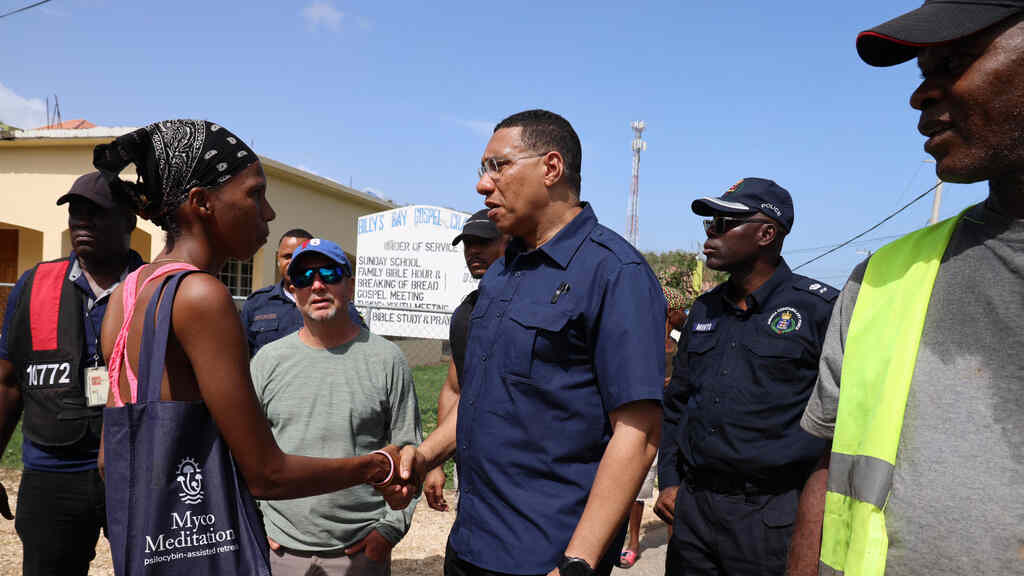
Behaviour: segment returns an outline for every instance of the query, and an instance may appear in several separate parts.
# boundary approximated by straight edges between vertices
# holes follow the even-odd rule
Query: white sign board
[[[366,320],[371,331],[381,335],[441,339],[448,339],[451,314],[466,295],[476,287],[477,281],[472,278],[465,264],[462,246],[452,246],[452,240],[460,233],[468,214],[438,207],[414,205],[360,217],[358,221],[355,304]]]

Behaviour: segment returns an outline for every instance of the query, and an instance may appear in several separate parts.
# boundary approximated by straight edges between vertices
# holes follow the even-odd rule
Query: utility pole
[[[631,124],[634,134],[634,138],[631,144],[633,155],[632,180],[630,198],[630,203],[627,215],[627,239],[634,247],[638,247],[638,235],[639,231],[638,216],[638,176],[640,152],[646,150],[646,142],[641,139],[646,126],[644,121],[633,121]]]
[[[932,209],[930,218],[929,219],[929,225],[939,222],[939,213],[941,204],[943,181],[939,179],[934,192]]]
[[[929,219],[929,225],[937,223],[939,219],[939,214],[941,203],[943,181],[938,177],[934,194],[931,215]],[[935,160],[931,159],[926,159],[922,162],[935,164]]]

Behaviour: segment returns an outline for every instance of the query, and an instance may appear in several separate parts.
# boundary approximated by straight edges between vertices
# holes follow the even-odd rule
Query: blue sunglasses
[[[306,288],[311,286],[314,282],[318,275],[324,284],[331,285],[339,283],[343,278],[347,276],[345,269],[340,266],[318,266],[304,269],[296,273],[291,276],[291,283],[297,288]]]

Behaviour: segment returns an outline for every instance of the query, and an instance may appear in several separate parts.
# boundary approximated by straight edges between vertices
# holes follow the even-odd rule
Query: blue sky
[[[856,2],[555,2],[525,1],[505,3],[329,0],[296,2],[53,0],[48,4],[0,21],[0,120],[27,128],[45,123],[43,98],[58,94],[64,119],[85,118],[99,125],[137,126],[168,117],[199,117],[219,122],[252,143],[256,152],[404,203],[434,204],[472,212],[483,205],[475,190],[475,170],[493,124],[511,113],[540,106],[560,113],[573,123],[583,142],[583,199],[591,201],[602,223],[624,233],[631,171],[631,120],[646,120],[648,148],[640,160],[640,248],[644,250],[698,249],[705,236],[689,205],[695,197],[719,194],[743,176],[772,177],[794,195],[797,221],[784,251],[792,267],[868,227],[936,182],[907,100],[919,79],[915,64],[875,70],[860,61],[853,46],[856,33],[919,5],[916,0],[860,0]],[[881,240],[848,247],[800,271],[840,286],[864,250],[880,247]],[[932,205],[928,197],[866,237],[890,237],[925,224]],[[985,197],[985,185],[945,185],[943,216]],[[28,4],[30,0],[0,0],[0,13]]]

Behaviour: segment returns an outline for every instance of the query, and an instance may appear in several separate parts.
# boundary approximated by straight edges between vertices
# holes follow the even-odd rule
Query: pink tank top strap
[[[119,389],[119,380],[122,364],[125,370],[125,375],[129,383],[131,404],[136,402],[138,384],[137,379],[128,362],[125,354],[127,338],[130,326],[134,313],[138,294],[153,280],[169,273],[187,270],[199,270],[196,266],[185,263],[173,263],[161,266],[142,282],[142,286],[138,286],[138,278],[143,268],[137,269],[125,278],[122,290],[123,321],[114,345],[111,356],[107,363],[109,369],[111,392],[115,406],[120,407],[125,405],[121,399]]]

